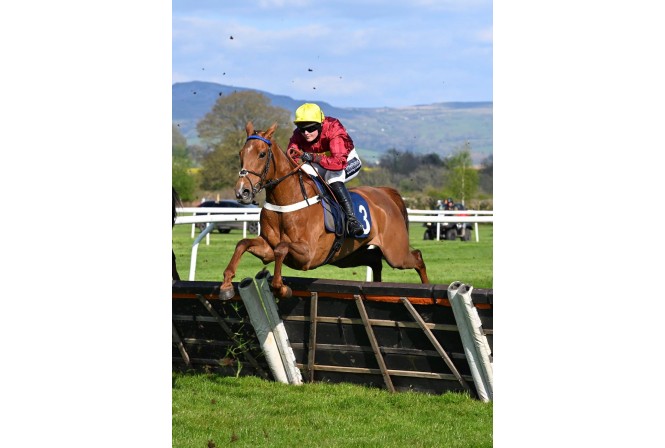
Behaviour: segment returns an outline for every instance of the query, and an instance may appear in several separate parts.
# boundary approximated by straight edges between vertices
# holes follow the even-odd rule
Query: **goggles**
[[[321,126],[321,125],[317,123],[312,123],[314,124],[309,124],[301,126],[299,124],[297,127],[300,132],[303,133],[307,132],[308,133],[312,133],[319,130]]]

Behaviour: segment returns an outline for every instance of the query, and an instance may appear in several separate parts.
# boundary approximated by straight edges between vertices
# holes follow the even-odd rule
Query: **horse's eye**
[[[264,158],[266,156],[266,152],[262,152],[259,154],[259,158]]]

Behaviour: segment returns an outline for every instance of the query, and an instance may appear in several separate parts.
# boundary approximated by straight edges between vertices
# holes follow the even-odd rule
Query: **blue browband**
[[[251,139],[258,139],[264,142],[270,146],[271,146],[271,141],[262,137],[258,135],[252,135],[247,138],[247,141]]]

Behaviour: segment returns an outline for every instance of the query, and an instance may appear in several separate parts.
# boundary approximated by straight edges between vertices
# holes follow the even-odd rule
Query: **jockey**
[[[302,152],[300,157],[304,162],[308,162],[329,185],[347,217],[347,233],[352,236],[359,237],[364,233],[362,226],[354,215],[352,202],[349,193],[344,184],[358,175],[361,167],[361,162],[354,147],[353,141],[340,121],[332,117],[325,117],[319,106],[312,103],[305,103],[296,110],[294,123],[297,127],[294,131],[288,145],[287,152],[293,148]]]

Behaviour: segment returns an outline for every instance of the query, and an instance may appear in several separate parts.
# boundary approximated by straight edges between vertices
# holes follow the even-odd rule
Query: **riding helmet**
[[[318,105],[313,103],[305,103],[298,108],[295,113],[294,125],[303,122],[322,123],[325,117],[323,113]]]

